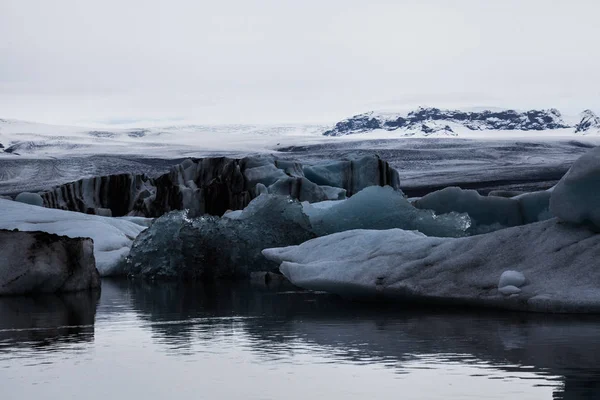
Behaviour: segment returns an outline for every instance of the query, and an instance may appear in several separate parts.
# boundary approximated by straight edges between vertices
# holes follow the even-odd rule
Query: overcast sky
[[[392,109],[423,105],[448,107],[453,106],[556,107],[568,113],[590,108],[600,111],[600,23],[600,0],[260,0],[0,0],[0,117],[68,124],[103,124],[135,121],[146,122],[248,123],[331,121],[373,109]]]

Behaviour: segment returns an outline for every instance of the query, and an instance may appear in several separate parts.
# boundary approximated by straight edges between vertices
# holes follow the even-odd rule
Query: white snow
[[[36,158],[67,157],[100,154],[123,155],[130,155],[165,158],[175,158],[224,152],[253,153],[270,153],[289,146],[351,142],[378,139],[395,139],[406,137],[448,136],[442,132],[431,135],[409,130],[388,131],[381,129],[354,135],[331,137],[321,135],[333,125],[301,124],[275,125],[195,125],[152,127],[143,126],[135,129],[58,126],[14,120],[4,120],[0,121],[0,141],[6,149],[15,144],[16,155],[0,151],[0,158]],[[575,134],[572,128],[536,131],[471,130],[461,125],[450,122],[442,124],[451,126],[457,138],[496,140],[510,140],[528,138],[540,140],[581,139],[581,134]],[[594,135],[588,135],[585,140],[595,140]]]
[[[146,229],[149,220],[142,218],[111,218],[40,207],[13,201],[0,199],[0,229],[17,229],[23,231],[40,231],[73,237],[88,237],[94,240],[94,253],[96,260],[96,265],[101,275],[111,275],[120,273],[121,264],[128,254],[133,241],[137,235]]]
[[[342,232],[311,240],[300,245],[264,250],[263,254],[269,259],[280,263],[280,270],[294,284],[307,289],[329,292],[349,297],[385,298],[399,300],[422,300],[464,304],[483,305],[514,309],[561,312],[600,312],[600,272],[597,261],[600,256],[600,236],[585,228],[561,223],[556,218],[546,221],[506,229],[487,234],[463,238],[432,238],[417,232],[395,229],[383,231],[357,230]],[[517,271],[528,279],[521,287],[504,286],[502,292],[498,288],[499,277],[507,270]],[[520,276],[510,273],[507,283],[521,283]]]

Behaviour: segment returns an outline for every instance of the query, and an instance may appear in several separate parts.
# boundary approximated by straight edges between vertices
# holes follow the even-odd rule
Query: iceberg
[[[400,179],[398,171],[393,168],[385,161],[376,156],[368,156],[358,159],[329,162],[312,166],[307,166],[303,168],[305,177],[318,185],[331,186],[345,189],[349,197],[370,186],[390,186],[395,189],[400,189]]]
[[[127,271],[129,275],[150,278],[185,279],[193,280],[197,279],[208,280],[216,278],[246,278],[256,271],[277,271],[277,264],[270,262],[261,255],[261,250],[268,247],[298,244],[315,237],[307,217],[302,211],[302,204],[285,196],[261,195],[254,200],[241,212],[235,211],[233,218],[227,217],[203,216],[191,219],[185,211],[175,211],[158,218],[148,230],[139,235],[133,245],[127,261]]]
[[[586,224],[596,230],[600,230],[600,190],[597,189],[600,187],[600,147],[595,147],[577,160],[554,188],[550,200],[550,209],[553,215],[564,221],[579,224]]]
[[[465,213],[471,218],[472,224],[469,230],[469,234],[481,234],[505,228],[546,220],[553,217],[549,210],[549,206],[551,191],[545,191],[522,194],[511,198],[496,196],[483,196],[474,190],[466,190],[456,187],[450,187],[428,194],[414,202],[415,208],[428,209],[440,214],[444,214],[452,212]]]
[[[305,201],[310,203],[334,200],[340,200],[346,198],[346,193],[345,189],[328,186],[320,186],[303,177],[286,177],[278,180],[268,187],[268,193],[279,195],[289,196],[302,202]]]
[[[38,293],[48,293],[78,291],[98,288],[100,284],[99,275],[95,265],[93,251],[93,241],[87,238],[71,238],[37,231],[31,232],[0,230],[0,295],[14,295]]]
[[[149,224],[149,219],[128,217],[122,218],[111,218],[34,206],[14,201],[0,199],[0,229],[27,231],[39,231],[66,236],[73,238],[83,237],[92,238],[94,242],[94,252],[97,268],[102,276],[109,275],[122,274],[125,259],[134,240]]]
[[[316,202],[342,199],[370,185],[389,185],[399,189],[399,173],[378,157],[372,156],[356,160],[342,161],[312,168],[303,166],[297,162],[266,157],[249,157],[238,159],[223,157],[188,159],[171,168],[169,172],[157,177],[149,177],[145,175],[123,174],[87,178],[55,187],[41,194],[44,207],[115,217],[126,216],[158,217],[173,210],[187,210],[190,218],[206,214],[222,216],[225,211],[243,209],[254,198],[263,193],[286,195],[302,201]],[[305,172],[309,172],[311,177],[305,176]]]
[[[27,204],[43,207],[43,201],[42,197],[38,194],[36,193],[22,192],[15,197],[15,201]]]
[[[600,254],[600,236],[586,227],[563,223],[554,218],[549,220],[505,229],[486,234],[461,238],[442,238],[428,237],[419,232],[396,229],[379,231],[369,230],[352,230],[314,239],[297,246],[267,249],[262,252],[265,257],[280,264],[280,271],[295,285],[311,290],[324,291],[352,298],[384,299],[405,302],[411,301],[498,307],[509,309],[548,312],[600,312],[600,271],[597,264]]]
[[[286,196],[263,194],[254,199],[244,210],[228,211],[221,218],[214,216],[191,217],[184,211],[174,211],[155,220],[151,227],[136,238],[128,258],[127,274],[152,278],[202,279],[225,278],[247,278],[254,272],[277,271],[277,264],[264,258],[261,252],[265,248],[298,244],[313,238],[335,232],[352,229],[386,229],[398,227],[421,230],[431,235],[456,237],[465,236],[465,231],[469,226],[469,216],[454,213],[437,216],[432,211],[415,209],[405,198],[402,193],[389,187],[372,186],[363,190],[350,199],[317,203],[299,202]]]
[[[324,205],[304,203],[304,211],[309,217],[312,226],[317,236],[322,236],[337,232],[355,229],[374,229],[381,230],[395,228],[401,228],[407,230],[417,230],[429,236],[452,237],[466,236],[465,231],[470,227],[470,218],[465,214],[451,212],[441,215],[436,215],[432,210],[422,210],[414,207],[404,196],[402,192],[389,187],[370,186],[344,201],[334,202],[328,202]]]

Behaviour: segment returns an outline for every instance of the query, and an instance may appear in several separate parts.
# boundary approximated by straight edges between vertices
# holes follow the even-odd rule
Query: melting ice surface
[[[101,294],[82,293],[59,297],[0,299],[0,378],[3,399],[259,399],[462,399],[587,399],[600,397],[600,316],[580,316],[498,313],[488,310],[459,311],[430,309],[385,308],[347,303],[329,295],[305,292],[286,287],[268,289],[247,284],[228,286],[179,286],[173,283],[150,284],[104,280]]]

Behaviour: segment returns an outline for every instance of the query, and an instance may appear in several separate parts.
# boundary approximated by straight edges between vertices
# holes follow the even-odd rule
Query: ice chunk
[[[396,189],[400,188],[400,180],[398,172],[385,161],[381,160],[378,156],[369,156],[354,160],[338,161],[317,165],[304,167],[303,171],[306,178],[318,185],[322,185],[342,188],[346,189],[347,195],[351,196],[365,188],[371,186],[390,186]]]
[[[327,186],[319,186],[303,177],[286,177],[278,180],[267,188],[269,193],[277,195],[290,196],[301,201],[307,201],[311,203],[332,200],[338,200],[346,198],[346,190],[339,188],[335,188]]]
[[[369,187],[348,200],[310,204],[306,202],[302,204],[285,196],[261,195],[256,198],[242,211],[231,211],[224,214],[223,218],[209,217],[188,218],[186,212],[172,212],[156,220],[150,228],[136,239],[128,259],[128,272],[133,275],[161,278],[205,279],[214,278],[237,278],[248,277],[252,272],[276,270],[278,265],[268,262],[261,254],[261,250],[270,247],[301,243],[314,237],[342,230],[360,228],[385,229],[391,227],[404,227],[410,229],[419,229],[429,234],[443,236],[462,236],[469,223],[468,216],[453,214],[437,216],[432,211],[415,209],[400,193],[389,187]]]
[[[552,218],[549,209],[550,192],[546,191],[527,193],[511,198],[496,196],[481,196],[476,190],[464,190],[457,187],[450,187],[431,193],[414,202],[415,206],[422,209],[430,209],[438,213],[447,213],[452,211],[466,213],[471,217],[472,223],[469,233],[474,234],[485,233],[508,227],[541,221]]]
[[[416,208],[403,196],[402,192],[394,190],[390,187],[371,186],[361,191],[345,201],[332,203],[326,208],[320,208],[306,204],[304,208],[305,212],[309,217],[314,230],[320,236],[352,229],[381,229],[401,228],[407,230],[417,230],[431,236],[453,237],[464,236],[471,223],[467,214],[450,213],[442,215],[437,215],[429,210],[421,210]]]
[[[552,190],[547,190],[545,191],[541,191],[522,194],[512,198],[518,202],[522,217],[523,222],[525,224],[547,220],[553,218],[549,208]]]
[[[503,272],[499,279],[498,288],[501,288],[507,286],[511,286],[520,287],[524,285],[526,281],[525,276],[521,273],[517,271],[508,270],[508,271]]]
[[[600,231],[600,147],[596,147],[578,159],[555,187],[550,199],[550,209],[553,215],[564,221],[579,224],[587,224]]]
[[[40,231],[68,236],[72,238],[81,237],[88,237],[94,239],[94,253],[97,267],[101,275],[112,275],[121,273],[125,258],[135,237],[146,228],[149,220],[142,218],[137,218],[130,220],[126,218],[111,218],[74,212],[46,208],[5,200],[0,200],[0,229],[16,229],[24,231]]]
[[[87,238],[71,238],[40,232],[27,232],[0,230],[0,291],[0,295],[65,292],[91,289],[100,287],[99,275],[95,265],[93,250],[93,241]]]
[[[249,277],[252,272],[276,270],[278,266],[261,256],[261,250],[268,247],[298,244],[315,237],[311,229],[308,217],[303,213],[301,204],[286,197],[271,195],[262,195],[254,199],[235,219],[210,216],[190,218],[183,211],[171,212],[156,220],[150,228],[136,239],[128,259],[128,272],[133,275],[155,278],[209,279],[214,278],[234,278]]]
[[[294,284],[307,289],[325,291],[349,297],[367,297],[408,301],[436,301],[442,303],[484,305],[514,309],[562,312],[600,312],[600,269],[596,266],[600,254],[600,235],[584,227],[559,223],[555,218],[546,221],[500,230],[492,233],[462,238],[432,238],[419,233],[396,229],[383,231],[361,230],[347,231],[311,240],[297,246],[264,250],[263,254],[268,258],[279,263],[281,272]],[[519,296],[506,296],[498,290],[498,277],[507,270],[518,271],[527,277],[527,285],[521,286]],[[507,282],[516,283],[513,276]]]
[[[517,294],[521,293],[521,289],[515,286],[511,285],[506,285],[508,286],[503,286],[498,289],[499,292],[504,295],[508,296]]]
[[[223,216],[224,218],[235,219],[239,219],[240,215],[241,217],[242,210],[237,210],[233,211],[229,210]]]
[[[44,203],[42,198],[39,194],[35,193],[23,192],[16,196],[15,201],[27,204],[36,206],[43,207]]]
[[[489,197],[481,196],[476,190],[463,190],[457,187],[450,187],[428,194],[415,202],[415,206],[422,209],[429,209],[441,214],[452,212],[468,213],[471,218],[473,225],[473,229],[483,226],[487,226],[497,224],[504,227],[521,225],[523,222],[518,203],[510,199],[499,197]]]

